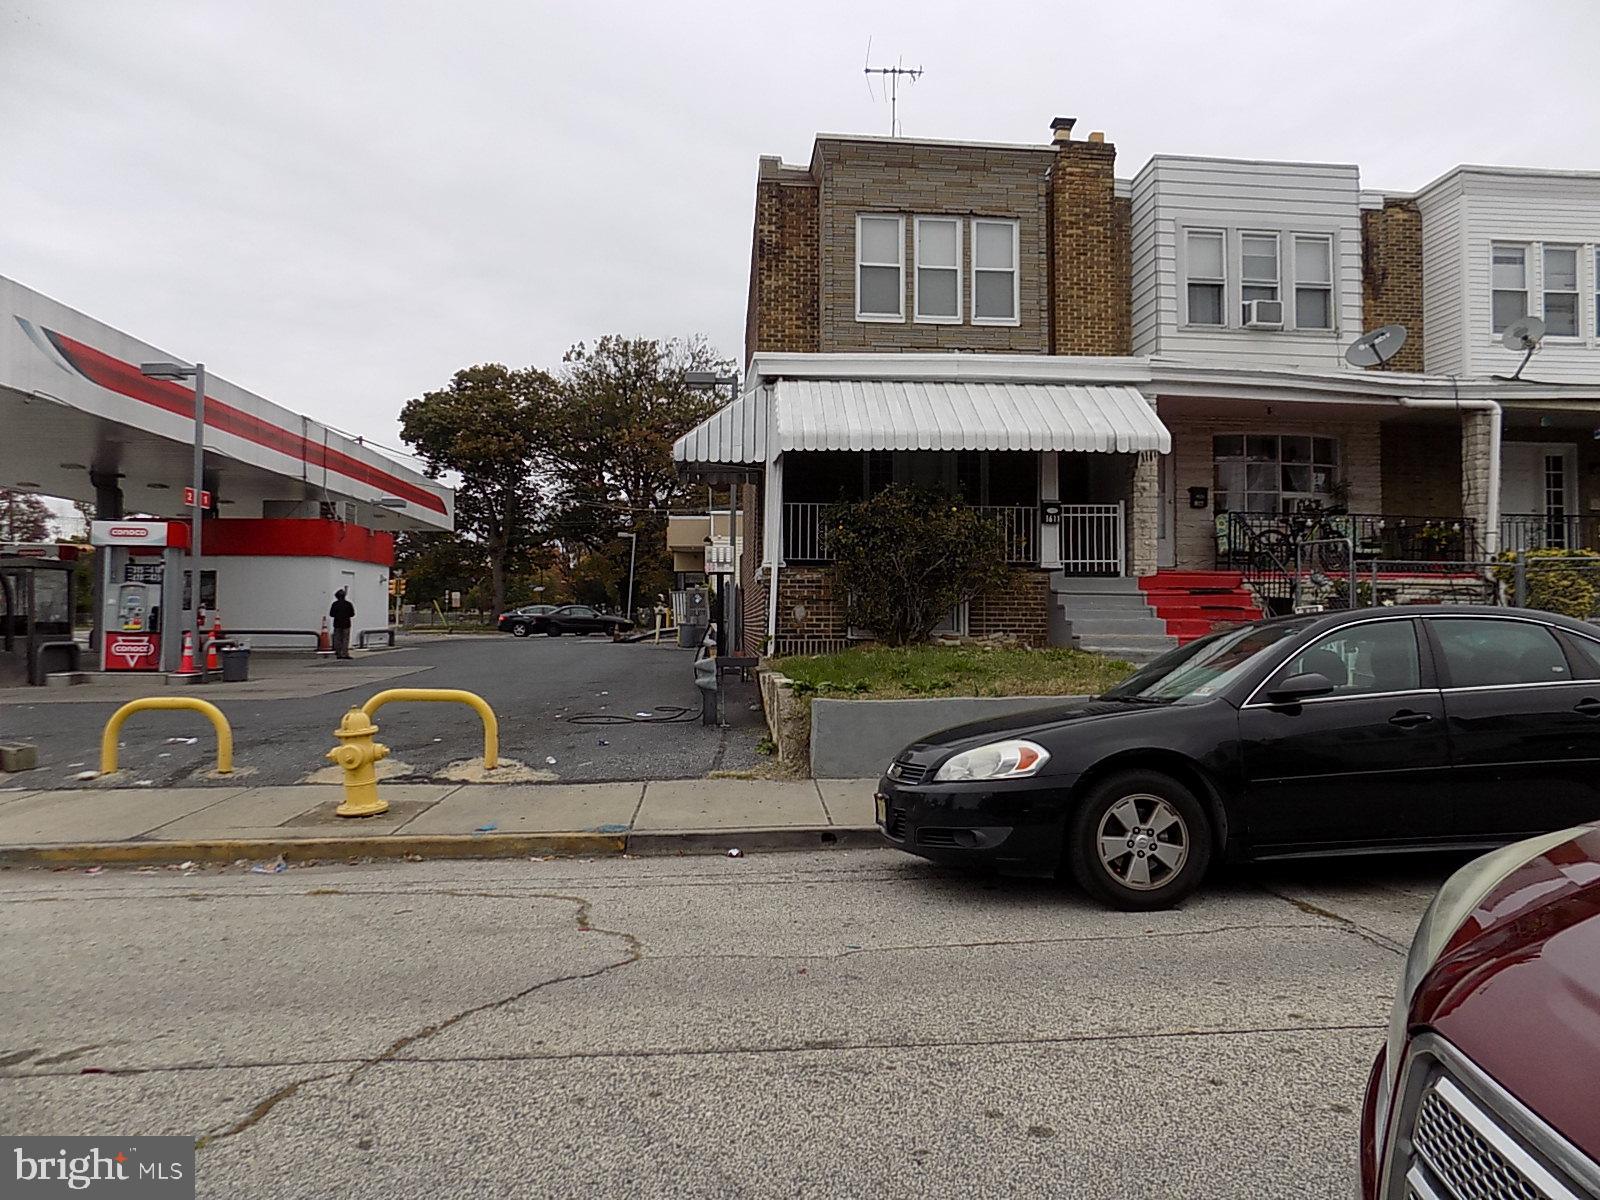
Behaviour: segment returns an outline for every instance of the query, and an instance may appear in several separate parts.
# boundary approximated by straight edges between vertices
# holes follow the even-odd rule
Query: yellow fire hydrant
[[[352,707],[344,716],[335,734],[343,743],[328,752],[325,756],[344,770],[345,801],[336,809],[337,816],[360,817],[383,814],[390,806],[378,793],[375,763],[389,756],[389,747],[371,740],[379,729],[359,707]]]

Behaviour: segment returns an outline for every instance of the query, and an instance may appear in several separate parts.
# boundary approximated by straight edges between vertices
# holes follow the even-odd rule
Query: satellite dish
[[[1545,333],[1546,327],[1544,321],[1537,317],[1529,316],[1517,320],[1508,327],[1502,338],[1503,345],[1507,348],[1516,351],[1531,351],[1537,348]]]
[[[1528,316],[1514,321],[1506,330],[1502,339],[1503,346],[1511,350],[1524,352],[1524,358],[1510,379],[1517,380],[1535,352],[1539,347],[1546,330],[1545,322],[1538,317]]]
[[[1392,359],[1405,343],[1408,334],[1402,325],[1393,324],[1372,331],[1359,338],[1346,349],[1344,357],[1350,365],[1360,368],[1380,366]]]

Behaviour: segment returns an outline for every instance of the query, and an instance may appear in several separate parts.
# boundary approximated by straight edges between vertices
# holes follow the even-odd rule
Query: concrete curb
[[[163,865],[187,862],[218,864],[283,857],[287,862],[305,863],[363,858],[394,860],[415,857],[431,860],[499,859],[536,856],[595,857],[629,854],[653,856],[719,854],[736,847],[743,851],[788,851],[875,846],[881,844],[876,826],[733,829],[717,831],[648,831],[625,834],[563,833],[386,836],[297,839],[215,839],[171,841],[89,842],[0,847],[0,866],[126,866]]]

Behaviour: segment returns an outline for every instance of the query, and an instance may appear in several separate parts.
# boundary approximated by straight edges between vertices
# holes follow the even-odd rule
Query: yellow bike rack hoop
[[[130,716],[138,712],[153,710],[182,710],[199,712],[209,720],[215,730],[217,739],[217,774],[231,774],[233,769],[233,740],[230,726],[225,716],[215,705],[200,699],[189,697],[146,697],[125,703],[109,719],[103,731],[101,743],[100,774],[114,774],[118,768],[118,741],[122,726]]]
[[[494,770],[498,765],[498,721],[491,707],[480,696],[462,689],[397,688],[382,691],[370,698],[360,708],[370,720],[381,706],[395,702],[447,702],[464,704],[474,709],[480,717],[484,728],[484,760],[486,770]]]

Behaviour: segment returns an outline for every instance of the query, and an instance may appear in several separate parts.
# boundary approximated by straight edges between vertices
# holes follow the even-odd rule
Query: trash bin
[[[704,639],[707,626],[703,624],[684,623],[678,627],[678,648],[690,649],[699,647]]]
[[[246,682],[249,677],[249,661],[250,647],[237,644],[225,644],[218,647],[222,668],[222,682]]]

